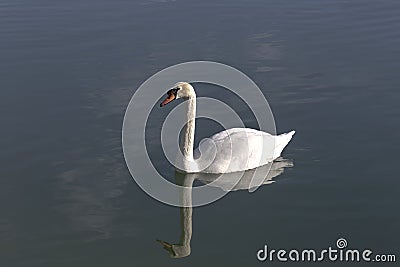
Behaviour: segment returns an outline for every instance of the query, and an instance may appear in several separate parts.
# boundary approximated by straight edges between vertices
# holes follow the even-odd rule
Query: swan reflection
[[[176,184],[183,186],[179,193],[180,195],[182,207],[180,209],[180,221],[181,233],[179,243],[174,244],[161,240],[156,240],[162,244],[163,248],[168,251],[170,257],[175,258],[182,258],[190,255],[191,251],[190,243],[192,235],[192,187],[195,180],[202,182],[200,183],[208,184],[226,191],[249,190],[255,179],[260,181],[257,186],[262,185],[266,185],[272,183],[272,179],[283,173],[285,168],[293,167],[293,162],[287,159],[279,158],[271,164],[269,164],[250,170],[244,172],[223,174],[222,176],[217,174],[194,173],[188,174],[177,172],[175,174]],[[237,184],[233,186],[232,181],[237,181],[237,175],[241,175],[241,178]]]

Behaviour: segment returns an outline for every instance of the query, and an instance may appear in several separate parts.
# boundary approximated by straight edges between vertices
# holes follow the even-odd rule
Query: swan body
[[[167,97],[159,106],[163,106],[176,99],[181,98],[186,99],[186,107],[187,123],[184,130],[182,146],[182,157],[178,157],[177,161],[178,169],[183,172],[188,173],[228,173],[249,170],[266,164],[279,157],[284,149],[291,139],[295,132],[293,131],[279,135],[274,135],[258,130],[247,128],[234,128],[222,131],[208,138],[202,140],[198,148],[193,151],[194,140],[196,109],[196,95],[194,89],[189,83],[183,82],[179,82],[167,93]]]
[[[294,131],[276,136],[272,135],[268,133],[248,128],[232,128],[218,133],[206,139],[203,139],[201,143],[202,149],[201,153],[198,147],[194,152],[194,158],[200,158],[210,155],[214,155],[213,151],[215,148],[215,156],[211,163],[204,169],[200,172],[209,173],[222,173],[235,172],[253,169],[271,162],[280,156],[284,148],[289,142],[295,132]]]

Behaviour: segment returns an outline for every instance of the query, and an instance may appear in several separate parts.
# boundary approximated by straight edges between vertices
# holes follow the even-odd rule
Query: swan
[[[181,144],[182,157],[177,160],[181,163],[177,169],[185,173],[228,173],[249,170],[266,164],[279,157],[284,149],[296,131],[292,131],[278,135],[274,135],[261,131],[249,128],[234,128],[223,131],[201,141],[200,145],[197,149],[193,149],[194,143],[196,108],[196,94],[192,85],[186,82],[178,82],[167,92],[167,96],[160,106],[160,108],[175,100],[181,98],[185,100],[186,112],[187,119]]]

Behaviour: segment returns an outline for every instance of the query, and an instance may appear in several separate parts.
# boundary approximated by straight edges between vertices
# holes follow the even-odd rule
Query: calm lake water
[[[0,266],[264,266],[274,263],[257,261],[256,252],[266,244],[273,249],[312,248],[320,250],[335,245],[338,238],[347,238],[349,248],[370,249],[377,253],[396,254],[399,259],[400,183],[398,172],[400,122],[400,2],[396,0],[378,1],[174,1],[82,0],[65,1],[43,0],[0,0],[0,119],[1,123],[0,140]],[[253,79],[265,94],[274,113],[278,132],[298,131],[282,156],[294,162],[272,184],[263,186],[253,193],[243,190],[232,192],[217,202],[192,210],[191,256],[172,260],[156,239],[178,244],[181,232],[181,214],[189,211],[161,204],[144,193],[132,179],[124,161],[121,144],[122,119],[128,102],[141,83],[156,72],[170,65],[193,60],[209,60],[228,64],[241,70]],[[196,138],[211,136],[219,127],[199,121]],[[155,152],[154,163],[173,179],[175,175],[171,166]],[[222,91],[214,90],[211,95],[223,98]],[[357,265],[337,262],[331,266]],[[154,127],[154,133],[158,135],[159,127]],[[307,262],[292,265],[308,266]]]

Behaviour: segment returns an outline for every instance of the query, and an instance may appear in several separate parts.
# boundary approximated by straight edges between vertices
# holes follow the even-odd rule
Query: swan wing
[[[292,138],[294,131],[276,136],[268,133],[248,128],[232,128],[218,133],[202,141],[200,145],[201,149],[196,149],[194,155],[196,160],[202,161],[207,158],[214,157],[211,164],[201,171],[207,173],[224,173],[248,170],[264,165],[279,157],[283,149]]]

